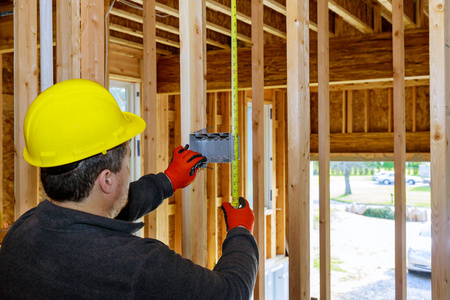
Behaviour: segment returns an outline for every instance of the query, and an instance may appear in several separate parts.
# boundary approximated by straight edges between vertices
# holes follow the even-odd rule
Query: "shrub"
[[[394,218],[394,213],[390,207],[384,207],[380,208],[368,208],[364,214],[362,215],[372,217],[385,219],[389,219],[393,220]]]

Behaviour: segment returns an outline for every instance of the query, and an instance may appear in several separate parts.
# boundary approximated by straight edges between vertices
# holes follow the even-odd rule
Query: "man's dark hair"
[[[43,187],[46,193],[52,200],[59,201],[67,201],[80,202],[90,195],[94,182],[98,176],[103,170],[108,169],[117,174],[121,169],[122,164],[126,154],[128,141],[118,146],[107,151],[106,154],[98,154],[88,158],[72,163],[61,166],[45,168],[41,168],[41,179]]]

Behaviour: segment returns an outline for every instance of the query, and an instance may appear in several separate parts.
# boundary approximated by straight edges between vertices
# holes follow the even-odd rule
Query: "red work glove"
[[[241,196],[239,199],[239,208],[235,208],[231,206],[228,202],[222,204],[222,209],[224,214],[226,226],[227,226],[227,231],[238,226],[243,226],[253,233],[253,228],[255,219],[253,211],[250,209],[248,201]]]
[[[164,172],[169,178],[171,180],[174,191],[180,188],[183,188],[190,184],[195,178],[197,173],[203,162],[206,162],[207,159],[199,153],[189,150],[189,144],[184,147],[180,146],[174,150],[172,160],[168,168]]]

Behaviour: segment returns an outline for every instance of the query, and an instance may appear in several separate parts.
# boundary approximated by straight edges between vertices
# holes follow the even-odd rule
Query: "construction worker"
[[[251,297],[258,267],[258,251],[256,242],[251,233],[254,225],[254,215],[245,199],[240,198],[241,207],[235,209],[227,203],[223,205],[228,233],[223,245],[222,255],[212,270],[199,266],[177,254],[159,240],[132,235],[145,225],[136,221],[156,208],[177,189],[187,187],[195,178],[199,164],[206,160],[202,155],[180,146],[174,150],[172,161],[164,173],[146,175],[130,185],[129,152],[128,140],[145,130],[145,122],[136,115],[121,111],[112,95],[101,85],[88,80],[74,79],[56,84],[40,94],[28,109],[24,122],[25,148],[23,152],[25,160],[32,165],[40,167],[41,181],[48,198],[19,218],[11,227],[0,250],[0,299],[247,299]]]

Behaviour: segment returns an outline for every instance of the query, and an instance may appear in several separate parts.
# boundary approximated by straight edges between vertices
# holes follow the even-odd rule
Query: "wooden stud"
[[[378,33],[382,32],[382,23],[381,8],[381,4],[377,1],[376,1],[373,6],[373,11],[374,33]]]
[[[266,142],[271,144],[271,157],[268,158],[272,163],[272,169],[268,170],[271,174],[272,179],[271,186],[271,192],[270,196],[272,200],[272,212],[270,216],[272,227],[271,225],[270,237],[271,241],[270,254],[271,259],[276,257],[277,243],[277,236],[276,238],[278,224],[277,223],[276,215],[277,201],[277,192],[276,185],[277,173],[276,175],[277,153],[276,140],[275,136],[277,128],[276,115],[276,93],[274,90],[271,97],[272,99],[272,103],[270,115],[272,126],[270,140]]]
[[[417,107],[417,95],[416,88],[414,85],[412,88],[412,132],[416,132],[417,122],[417,111],[416,113]]]
[[[147,158],[142,161],[143,167],[143,174],[153,173],[157,173],[157,146],[158,136],[157,136],[159,121],[158,107],[156,95],[156,78],[154,70],[156,63],[155,42],[154,37],[155,33],[154,26],[155,15],[154,4],[155,1],[150,0],[145,2],[143,9],[143,30],[146,37],[143,41],[144,45],[143,58],[143,64],[140,69],[142,73],[142,103],[141,116],[146,121],[147,126],[141,136],[142,157]],[[144,229],[144,237],[157,238],[157,212],[155,211],[144,217],[145,226]]]
[[[217,249],[218,241],[218,220],[217,191],[217,168],[207,169],[207,182],[208,204],[208,232],[207,245],[208,259],[207,266],[209,269],[213,269],[218,259],[218,253]],[[207,108],[207,113],[208,119],[207,128],[211,128],[211,132],[217,132],[217,93],[211,93],[207,98],[208,103]]]
[[[330,115],[329,82],[329,35],[328,33],[329,23],[328,0],[318,0],[317,4],[318,20],[318,78],[319,90],[318,94],[319,116],[319,187],[319,202],[320,260],[320,299],[331,299],[331,287],[330,270],[331,266],[330,251],[330,149]]]
[[[392,94],[393,92],[391,88],[389,88],[388,91],[388,132],[392,132],[393,114],[393,96]]]
[[[310,185],[310,104],[309,81],[309,31],[308,27],[309,11],[309,1],[293,0],[287,0],[287,81],[288,101],[287,105],[288,135],[287,145],[288,149],[288,190],[289,212],[289,295],[291,299],[310,300]]]
[[[15,120],[14,125],[15,160],[14,183],[15,209],[15,218],[16,220],[24,213],[38,204],[38,172],[37,168],[30,165],[24,160],[23,151],[25,144],[23,133],[23,123],[27,109],[31,103],[38,95],[37,41],[37,2],[32,0],[16,0],[14,7],[14,116]]]
[[[104,34],[105,36],[104,27],[105,29],[104,20],[104,1],[98,0],[81,0],[81,37],[80,41],[81,49],[81,78],[92,80],[102,85],[105,83],[104,54],[105,45]]]
[[[168,114],[169,106],[168,108],[169,96],[167,95],[157,95],[157,112],[159,115],[158,120],[157,143],[157,151],[156,155],[157,165],[157,172],[162,172],[169,164],[168,154],[169,138]],[[156,213],[156,239],[157,239],[168,245],[169,243],[169,214],[168,209],[169,201],[165,199],[157,209],[151,213]]]
[[[347,107],[346,90],[342,91],[342,129],[342,133],[346,133],[347,125]]]
[[[144,174],[154,173],[155,174],[162,171],[164,167],[168,165],[167,161],[163,163],[161,158],[167,155],[168,149],[167,106],[168,98],[162,98],[157,96],[156,87],[157,83],[156,74],[156,43],[155,38],[156,34],[155,27],[156,18],[155,11],[155,0],[144,1],[143,8],[143,24],[144,40],[143,63],[146,67],[141,69],[143,73],[143,80],[142,84],[143,96],[143,108],[141,115],[146,122],[147,126],[143,133],[141,141],[144,155],[143,168]],[[168,245],[168,219],[167,208],[168,202],[164,201],[159,208],[145,217],[145,226],[144,231],[146,237],[157,238]]]
[[[450,75],[448,71],[450,56],[449,48],[445,46],[449,37],[449,10],[444,8],[446,4],[444,0],[429,0],[429,24],[430,54],[430,144],[431,150],[430,154],[431,160],[431,205],[432,239],[431,258],[433,275],[431,280],[432,294],[432,299],[449,299],[449,282],[448,278],[449,268],[449,248],[448,244],[449,236],[449,225],[450,206],[448,202],[450,194],[450,160],[448,143],[450,128],[448,115],[449,91],[448,87]]]
[[[347,133],[353,133],[353,92],[352,90],[348,90],[347,93]]]
[[[364,101],[364,132],[366,133],[368,132],[369,124],[369,90],[365,90],[364,93],[365,96]]]
[[[394,155],[395,177],[395,266],[396,300],[406,299],[406,199],[405,176],[405,156],[406,148],[405,125],[405,67],[404,40],[403,7],[403,0],[393,0],[392,10],[393,20],[393,74],[394,86],[393,90],[394,110]]]
[[[239,195],[246,197],[246,192],[247,188],[245,183],[247,182],[247,99],[245,91],[238,91],[238,109],[239,107],[238,115],[239,131],[240,148],[239,171],[239,179],[243,184],[239,184]]]
[[[286,178],[286,138],[285,140],[286,132],[286,114],[285,110],[286,102],[286,93],[280,91],[275,93],[275,100],[274,105],[276,108],[274,116],[277,123],[276,131],[274,131],[274,138],[276,142],[276,149],[275,153],[276,157],[276,163],[274,163],[276,170],[275,172],[276,176],[276,184],[275,186],[277,191],[276,196],[276,255],[286,255],[286,249],[285,241],[286,237],[286,211],[285,207],[286,197],[286,190],[285,186]]]
[[[189,142],[189,134],[206,127],[206,62],[206,8],[203,0],[181,0],[179,9],[180,13],[180,46],[181,106],[181,139],[184,145]],[[184,188],[182,192],[183,198],[183,256],[202,266],[207,266],[207,226],[206,222],[207,216],[205,173],[201,171],[197,173],[196,180],[188,187]]]
[[[0,229],[4,228],[3,227],[3,201],[4,197],[3,192],[4,191],[3,184],[3,140],[4,135],[3,126],[3,76],[3,63],[2,54],[0,54],[0,135],[1,139],[0,148],[0,157],[2,158],[2,162],[0,165]]]
[[[57,83],[68,79],[75,79],[80,78],[80,2],[76,0],[56,0],[56,33],[57,43],[56,47]]]
[[[253,168],[253,208],[255,216],[255,220],[254,235],[259,246],[259,267],[254,294],[256,299],[265,299],[265,256],[266,249],[265,244],[266,234],[265,223],[266,219],[264,211],[265,205],[265,201],[264,190],[265,192],[264,181],[265,172],[264,165],[264,153],[265,149],[264,132],[264,45],[263,22],[263,5],[262,1],[251,1],[252,29],[252,104]]]
[[[231,132],[231,122],[230,124],[231,116],[231,92],[227,92],[225,93],[220,93],[220,97],[222,110],[222,121],[221,132]],[[222,164],[222,202],[231,202],[231,164]],[[227,233],[226,228],[224,221],[222,221],[221,226],[220,238],[220,242],[223,242],[225,238]],[[219,249],[218,253],[221,253],[221,249]]]
[[[105,25],[105,32],[104,37],[105,35],[105,42],[104,55],[105,59],[104,72],[104,84],[105,88],[109,90],[110,72],[110,45],[109,41],[110,33],[110,13],[108,13],[110,10],[112,2],[112,0],[106,0],[104,1]]]
[[[182,238],[183,240],[182,233],[182,195],[181,190],[177,190],[174,194],[175,203],[176,207],[175,224],[175,248],[174,250],[178,253],[182,255]],[[174,129],[174,144],[177,148],[181,143],[181,112],[180,95],[175,95],[175,113],[176,113]]]

